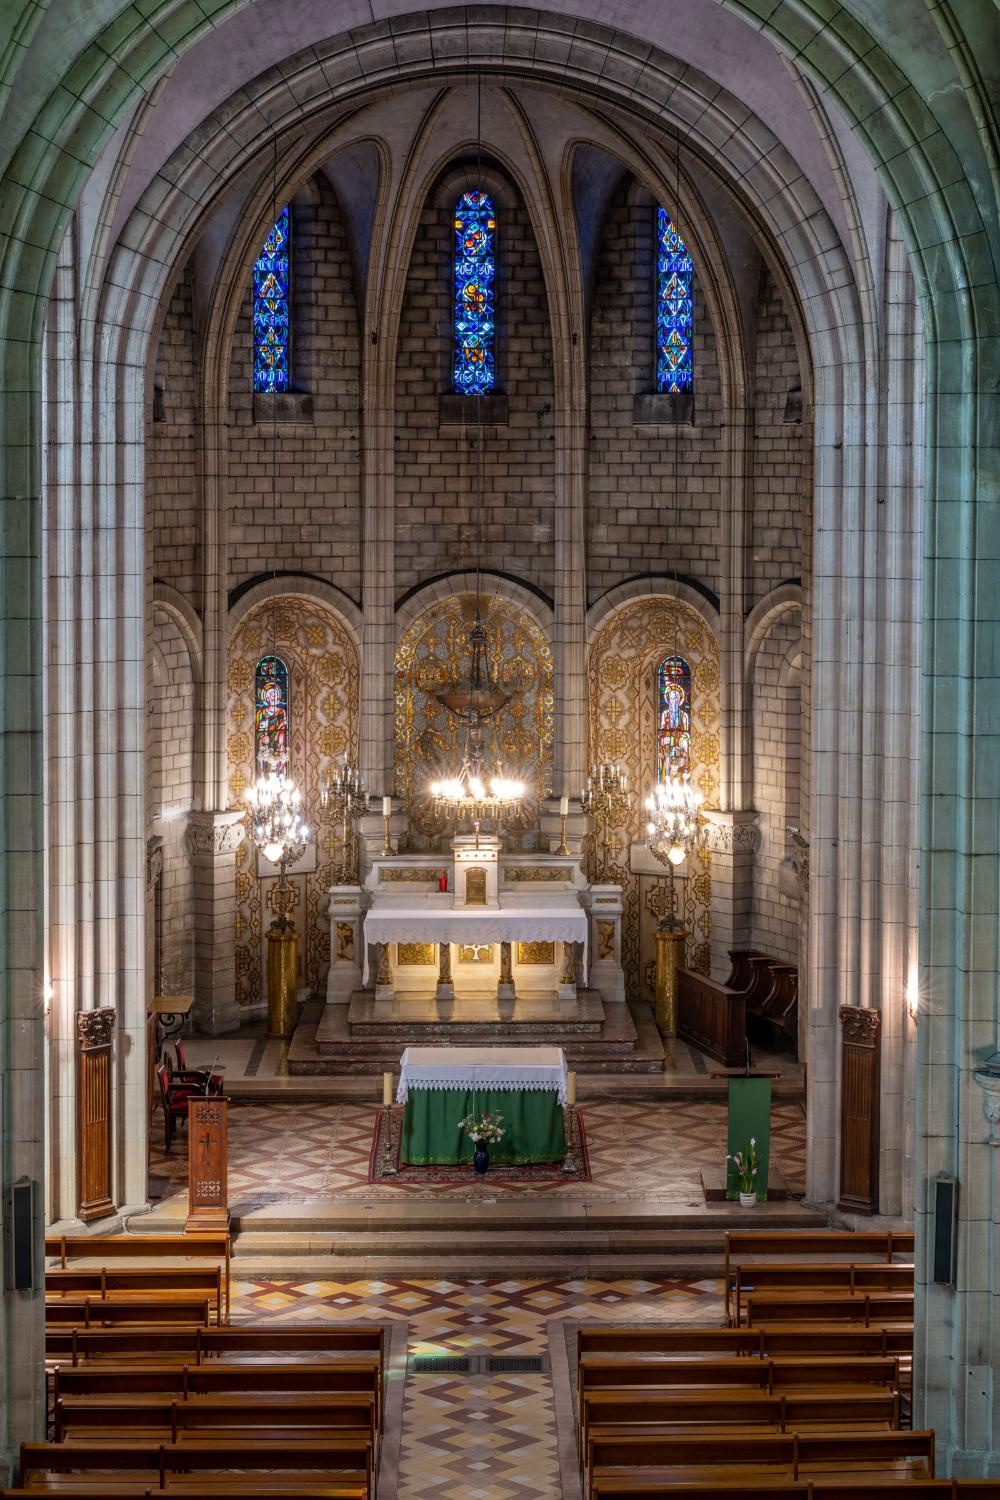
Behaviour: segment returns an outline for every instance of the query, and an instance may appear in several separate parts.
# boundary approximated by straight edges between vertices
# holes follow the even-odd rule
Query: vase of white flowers
[[[504,1136],[503,1116],[498,1113],[487,1113],[480,1115],[471,1115],[461,1120],[459,1125],[474,1143],[473,1167],[478,1176],[487,1173],[490,1164],[489,1145],[498,1143]]]
[[[757,1200],[755,1184],[758,1168],[758,1159],[755,1138],[751,1138],[749,1148],[727,1156],[727,1160],[733,1163],[738,1183],[740,1204],[743,1208],[753,1207]]]

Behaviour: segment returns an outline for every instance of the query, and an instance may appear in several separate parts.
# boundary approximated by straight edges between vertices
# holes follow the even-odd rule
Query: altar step
[[[556,1015],[533,1023],[467,1016],[463,1009],[452,1019],[437,1014],[422,1020],[383,1015],[361,1003],[371,995],[361,991],[348,1003],[306,1005],[289,1047],[286,1065],[290,1076],[370,1074],[397,1070],[401,1053],[409,1044],[448,1044],[460,1046],[552,1044],[564,1048],[569,1067],[584,1074],[662,1074],[665,1052],[649,1008],[604,1003],[597,992],[584,991],[577,1000],[578,1025],[587,1028],[582,1034]],[[599,1007],[605,1018],[595,1030],[590,1027]]]
[[[485,1041],[498,1036],[510,1038],[512,1028],[527,1041],[549,1040],[556,1031],[563,1038],[601,1038],[608,1014],[602,998],[597,991],[584,990],[573,999],[561,1000],[555,992],[508,1001],[459,993],[452,1001],[397,995],[390,1001],[378,1001],[370,990],[354,993],[347,1009],[347,1024],[352,1038],[398,1042],[452,1040],[459,1031]],[[325,1039],[321,1024],[316,1040],[322,1050]]]
[[[748,1211],[732,1205],[710,1205],[696,1211],[688,1207],[650,1212],[641,1205],[604,1210],[577,1203],[533,1205],[537,1213],[490,1203],[436,1205],[408,1203],[396,1207],[383,1201],[365,1210],[322,1209],[308,1204],[291,1214],[277,1206],[243,1214],[235,1219],[232,1273],[237,1280],[266,1280],[276,1276],[311,1279],[438,1278],[526,1276],[564,1279],[587,1276],[618,1279],[713,1277],[721,1274],[724,1230],[748,1225]],[[758,1205],[752,1212],[754,1227],[781,1229],[825,1228],[825,1217],[796,1203]]]

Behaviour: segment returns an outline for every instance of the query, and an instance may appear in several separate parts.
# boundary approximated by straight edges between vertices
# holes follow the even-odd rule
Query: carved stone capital
[[[872,1008],[857,1006],[841,1006],[840,1013],[843,1040],[851,1044],[873,1048],[878,1045],[881,1025],[881,1011]]]
[[[163,869],[163,839],[157,835],[147,839],[146,846],[146,896],[150,897],[162,875]]]
[[[230,810],[226,811],[193,812],[189,814],[186,835],[189,850],[193,856],[216,857],[233,854],[243,841],[246,833],[246,817],[243,811]]]
[[[982,1090],[984,1115],[989,1125],[989,1145],[1000,1146],[1000,1075],[988,1072],[978,1071],[974,1074],[975,1080]]]
[[[751,854],[757,849],[759,841],[759,830],[757,826],[757,815],[755,811],[729,812],[710,809],[700,814],[704,830],[705,845],[711,852],[735,854]]]
[[[77,1012],[76,1017],[77,1036],[79,1046],[84,1049],[106,1046],[110,1044],[116,1016],[115,1008],[101,1008],[101,1009]]]

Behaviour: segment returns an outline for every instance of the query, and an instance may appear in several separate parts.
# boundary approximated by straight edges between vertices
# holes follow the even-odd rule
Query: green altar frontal
[[[409,1048],[402,1059],[398,1097],[404,1102],[400,1160],[409,1165],[453,1165],[472,1162],[475,1146],[458,1123],[469,1115],[502,1115],[503,1140],[489,1146],[490,1159],[497,1163],[532,1164],[562,1161],[566,1152],[563,1106],[565,1099],[565,1062],[560,1048],[461,1049],[457,1048]]]

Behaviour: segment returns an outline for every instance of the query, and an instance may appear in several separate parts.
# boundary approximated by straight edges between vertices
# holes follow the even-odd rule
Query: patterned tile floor
[[[480,1201],[485,1187],[494,1200],[519,1195],[588,1201],[611,1197],[657,1199],[699,1208],[704,1204],[698,1169],[707,1163],[721,1165],[725,1150],[726,1105],[719,1100],[636,1102],[612,1099],[587,1102],[584,1111],[593,1181],[504,1184],[488,1178],[478,1185],[470,1172],[470,1185],[398,1186],[368,1183],[368,1166],[375,1113],[370,1105],[321,1102],[231,1104],[229,1119],[229,1187],[231,1204],[329,1199],[345,1201],[400,1201],[400,1197]],[[772,1155],[793,1192],[805,1189],[805,1114],[797,1102],[778,1102],[773,1106]],[[152,1173],[170,1179],[165,1199],[186,1192],[186,1145],[182,1136],[169,1157],[161,1151],[158,1117],[154,1122]]]
[[[374,1320],[407,1325],[407,1354],[462,1353],[546,1354],[559,1348],[560,1323],[601,1321],[722,1322],[721,1285],[715,1281],[484,1280],[459,1282],[449,1281],[282,1282],[234,1284],[234,1319],[306,1322]],[[403,1391],[398,1471],[383,1476],[379,1500],[576,1500],[573,1469],[559,1463],[559,1438],[565,1439],[570,1396],[564,1368],[553,1356],[553,1374],[407,1374]]]

